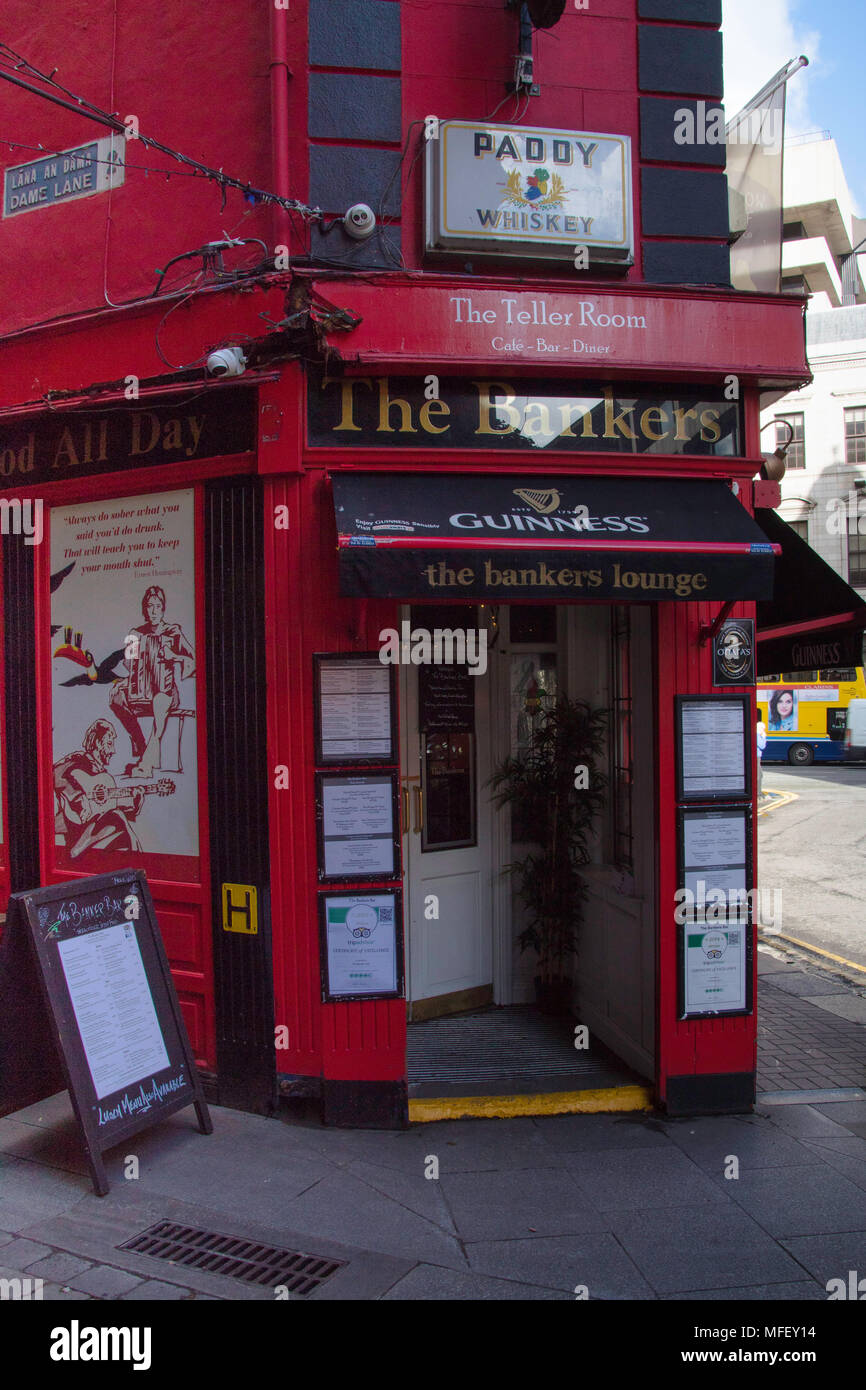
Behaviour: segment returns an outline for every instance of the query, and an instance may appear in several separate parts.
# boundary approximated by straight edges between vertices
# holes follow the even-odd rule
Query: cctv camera
[[[343,226],[347,234],[358,240],[366,239],[372,234],[376,226],[376,218],[372,208],[365,204],[361,203],[353,205],[349,208],[343,218]]]
[[[241,348],[232,346],[220,349],[210,354],[207,359],[207,370],[209,374],[219,377],[236,376],[243,374],[247,364],[247,360]]]

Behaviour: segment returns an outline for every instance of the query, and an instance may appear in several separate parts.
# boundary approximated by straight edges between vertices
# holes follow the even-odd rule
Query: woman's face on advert
[[[787,692],[780,696],[777,706],[777,710],[779,718],[786,718],[791,715],[793,708],[793,695]]]

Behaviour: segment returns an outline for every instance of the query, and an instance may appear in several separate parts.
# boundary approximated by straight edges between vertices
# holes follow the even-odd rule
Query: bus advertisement
[[[863,667],[792,672],[764,677],[757,685],[758,712],[767,730],[767,742],[762,762],[783,762],[803,766],[819,761],[844,761],[848,706],[852,700],[866,697],[866,684]]]

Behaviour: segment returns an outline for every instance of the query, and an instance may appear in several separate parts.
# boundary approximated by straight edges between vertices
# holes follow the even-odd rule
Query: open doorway
[[[402,612],[412,629],[482,631],[487,661],[471,670],[404,663],[401,668],[401,769],[410,1097],[599,1089],[638,1084],[653,1077],[655,1008],[655,855],[653,769],[653,634],[651,609],[637,605],[484,605],[479,607],[424,605]],[[507,756],[516,756],[562,693],[607,710],[607,734],[602,764],[607,783],[604,809],[597,818],[586,867],[587,900],[577,956],[571,962],[573,984],[568,1015],[550,1016],[538,1009],[535,951],[520,949],[526,914],[506,867],[532,849],[531,829],[495,802],[489,778]]]

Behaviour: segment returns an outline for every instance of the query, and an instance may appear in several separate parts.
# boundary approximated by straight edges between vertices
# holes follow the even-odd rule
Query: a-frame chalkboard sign
[[[101,1155],[111,1147],[187,1105],[194,1103],[201,1133],[212,1133],[212,1124],[188,1040],[144,872],[130,869],[15,894],[10,898],[0,955],[0,1114],[32,1104],[66,1086],[80,1127],[94,1188],[102,1196],[110,1189]]]

